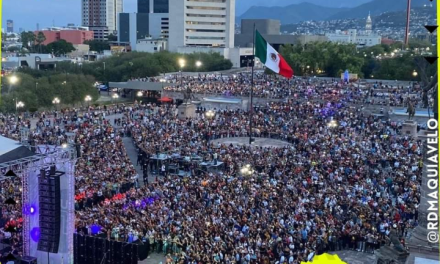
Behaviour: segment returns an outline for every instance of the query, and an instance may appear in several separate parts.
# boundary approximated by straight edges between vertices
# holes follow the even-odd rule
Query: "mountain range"
[[[294,24],[302,21],[311,20],[329,20],[355,18],[365,18],[370,11],[372,15],[378,15],[387,12],[402,11],[407,9],[407,0],[358,0],[360,1],[351,0],[351,2],[356,2],[360,5],[353,7],[332,7],[315,4],[317,3],[332,2],[334,1],[322,0],[308,0],[310,1],[284,6],[273,6],[269,7],[265,6],[253,6],[235,20],[240,23],[241,19],[276,19],[281,21],[281,24]],[[421,7],[424,5],[430,4],[430,2],[426,0],[412,0],[412,7]],[[337,2],[340,6],[347,5],[349,1],[342,0]],[[281,2],[281,0],[277,0],[273,1],[269,1],[273,4],[277,2]],[[292,1],[302,1],[300,0],[289,0]]]
[[[328,7],[339,8],[343,7],[350,8],[355,7],[368,2],[372,0],[269,0],[271,1],[265,0],[236,0],[236,16],[240,16],[250,8],[254,6],[270,7],[277,6],[287,6],[295,4],[299,4],[305,2],[310,3],[321,6]]]

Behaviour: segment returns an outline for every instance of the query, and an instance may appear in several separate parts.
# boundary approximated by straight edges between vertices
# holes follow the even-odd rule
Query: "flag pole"
[[[249,132],[249,145],[253,144],[252,143],[252,132],[253,112],[253,97],[254,79],[254,75],[255,55],[255,37],[256,27],[254,22],[253,29],[253,57],[251,73],[251,81],[250,96],[249,113],[250,117],[249,124],[250,131]]]

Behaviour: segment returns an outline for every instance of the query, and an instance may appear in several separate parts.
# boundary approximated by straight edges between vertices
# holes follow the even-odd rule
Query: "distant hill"
[[[331,20],[336,19],[361,18],[367,17],[369,11],[373,15],[379,15],[383,13],[388,12],[402,11],[407,9],[407,0],[374,0],[372,1],[347,10],[343,10],[327,18]],[[424,5],[430,4],[431,2],[425,0],[412,0],[411,8],[420,7]],[[434,4],[435,1],[432,2]]]
[[[240,23],[241,19],[276,19],[281,21],[281,24],[293,24],[297,23],[301,21],[310,20],[326,20],[331,17],[339,13],[348,11],[350,8],[336,8],[319,6],[314,4],[308,3],[302,3],[290,5],[283,7],[276,6],[272,7],[268,7],[256,6],[252,7],[242,15],[237,18],[237,23]],[[399,0],[393,0],[396,1],[401,1]]]
[[[302,21],[315,20],[319,21],[328,20],[366,18],[369,11],[373,17],[388,12],[392,12],[405,11],[407,7],[407,0],[370,0],[351,1],[362,4],[355,7],[350,8],[338,6],[349,6],[348,1],[345,4],[345,0],[338,1],[338,5],[331,7],[327,7],[330,2],[334,5],[334,1],[325,0],[306,0],[314,3],[305,2],[297,4],[293,4],[285,6],[274,6],[270,7],[264,6],[254,6],[250,8],[242,15],[237,17],[236,23],[240,24],[241,20],[245,18],[250,19],[279,19],[283,25],[288,24],[295,24]],[[431,2],[427,0],[412,0],[411,8],[416,8],[431,4],[435,5],[436,1]],[[276,0],[270,1],[264,0],[264,1],[273,5],[284,2],[284,4],[292,2],[305,1],[305,0]],[[257,3],[262,0],[255,0],[254,3]],[[314,4],[319,2],[320,5]]]
[[[265,0],[254,0],[250,1],[238,0],[236,2],[236,15],[241,16],[242,14],[253,6],[262,6],[267,7],[282,6],[286,6],[295,4],[299,4],[305,2],[310,3],[321,6],[328,7],[339,8],[343,7],[350,8],[355,7],[373,0],[337,0],[339,1],[331,0],[269,0],[271,1]]]

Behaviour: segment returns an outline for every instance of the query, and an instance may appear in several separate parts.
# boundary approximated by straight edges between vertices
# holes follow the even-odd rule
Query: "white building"
[[[165,39],[155,39],[149,38],[151,39],[145,39],[137,40],[137,42],[133,50],[133,45],[131,50],[141,52],[146,52],[153,53],[162,51],[167,50],[167,40]]]
[[[370,14],[369,14],[366,21],[366,26],[364,32],[357,32],[354,28],[346,31],[335,30],[337,31],[334,33],[328,33],[325,35],[331,42],[347,44],[356,44],[364,47],[368,47],[381,44],[381,40],[382,40],[381,36],[372,33],[372,20]]]
[[[366,35],[368,35],[372,34],[372,20],[370,14],[370,12],[367,18],[366,25]]]
[[[234,48],[235,3],[235,0],[205,0],[201,1],[189,0],[169,0],[169,51],[176,51],[180,48],[185,47],[197,47]]]
[[[360,46],[366,46],[368,47],[376,45],[381,44],[381,36],[373,34],[368,35],[364,34],[358,35],[357,31],[354,29],[353,29],[346,31],[342,31],[338,30],[334,33],[328,33],[325,35],[331,42],[345,44],[356,44]]]
[[[82,25],[88,27],[95,32],[95,38],[100,39],[106,39],[109,33],[115,33],[118,24],[119,14],[123,12],[123,0],[81,0],[81,21]]]

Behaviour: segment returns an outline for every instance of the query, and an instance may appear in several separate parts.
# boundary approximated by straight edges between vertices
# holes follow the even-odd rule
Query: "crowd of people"
[[[273,76],[269,76],[262,73],[257,73],[254,77],[254,97],[277,99],[300,97],[304,95],[316,95],[317,98],[324,93],[335,90],[342,92],[346,91],[353,94],[349,99],[355,102],[362,102],[370,104],[397,106],[405,106],[409,98],[414,105],[420,107],[424,106],[423,101],[424,94],[420,86],[410,83],[406,86],[393,83],[384,83],[380,82],[370,83],[361,83],[355,82],[348,85],[336,79],[325,79],[313,78],[309,79],[297,78],[290,80]],[[249,96],[251,81],[250,73],[240,73],[237,75],[212,75],[186,76],[166,79],[168,84],[163,88],[168,91],[180,92],[186,90],[186,87],[190,87],[193,93],[245,97]]]
[[[209,161],[215,154],[226,166],[221,173],[202,171],[195,162],[190,178],[169,174],[139,188],[132,188],[118,199],[106,200],[97,208],[88,208],[79,224],[80,231],[95,225],[101,226],[109,239],[128,240],[143,240],[151,250],[168,254],[178,263],[299,263],[311,254],[344,248],[372,252],[387,241],[387,236],[394,227],[404,239],[408,230],[417,224],[417,209],[421,171],[421,142],[400,134],[398,125],[392,121],[382,122],[359,111],[351,111],[334,103],[329,106],[317,103],[302,104],[291,103],[271,103],[254,115],[255,130],[263,136],[274,132],[292,144],[279,149],[213,144],[207,140],[211,137],[247,136],[248,115],[241,111],[217,111],[214,120],[209,120],[201,113],[194,119],[178,120],[174,106],[138,106],[125,116],[134,141],[147,161],[147,169],[156,162],[150,158],[159,153],[180,156],[198,155]],[[255,169],[254,175],[240,175],[240,167],[250,163]],[[336,128],[327,126],[331,117],[339,124]]]
[[[366,96],[353,87],[331,81],[311,86],[300,80],[289,82],[257,79],[256,94],[282,98],[297,93],[308,101],[304,104],[294,98],[281,102],[268,103],[254,109],[252,120],[254,136],[278,138],[288,143],[285,147],[269,148],[227,145],[209,141],[215,138],[249,136],[249,113],[242,110],[217,110],[211,119],[200,111],[195,118],[178,119],[176,105],[144,105],[120,106],[40,115],[35,127],[31,127],[31,120],[7,118],[1,120],[0,130],[3,136],[20,139],[20,126],[28,126],[31,130],[29,141],[34,145],[67,143],[69,132],[74,133],[75,143],[79,156],[75,170],[75,203],[77,232],[93,235],[92,226],[99,226],[99,233],[110,239],[129,242],[142,241],[147,247],[148,252],[163,252],[171,263],[261,263],[298,264],[314,254],[343,249],[371,252],[387,242],[389,233],[395,229],[404,243],[407,231],[417,225],[420,182],[422,170],[421,141],[401,134],[399,125],[389,120],[384,121],[347,106]],[[199,84],[199,79],[218,77],[201,77],[184,80],[196,92],[229,90],[234,94],[246,95],[250,80],[223,79],[212,84]],[[139,162],[143,169],[143,181],[128,156],[123,143],[123,136],[130,136],[139,152]],[[20,218],[21,212],[19,203],[2,207],[1,217],[5,233],[7,221]],[[9,180],[1,182],[0,202],[12,196],[20,201],[21,191]],[[174,157],[189,157],[190,162],[177,164],[190,172],[188,177],[182,177],[168,169]],[[200,162],[223,162],[223,169],[207,170]],[[241,168],[249,164],[252,174],[241,174]],[[160,162],[160,177],[157,158],[163,152],[166,158]],[[107,117],[114,114],[123,114],[112,122]],[[155,172],[156,180],[147,180]],[[201,157],[199,161],[191,161],[194,156]],[[17,237],[14,247],[19,244]]]

